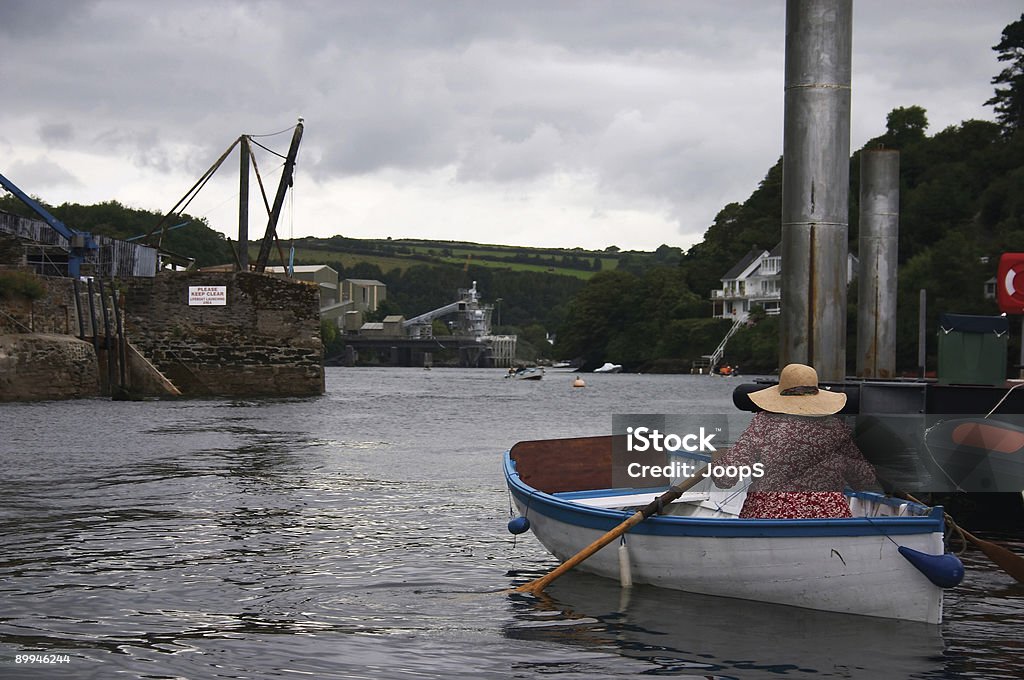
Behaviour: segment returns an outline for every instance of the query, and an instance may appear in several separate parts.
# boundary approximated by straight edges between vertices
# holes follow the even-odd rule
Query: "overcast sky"
[[[379,1],[0,0],[0,173],[49,203],[118,201],[132,207],[168,211],[239,134],[287,133],[258,140],[284,154],[298,116],[306,119],[293,195],[278,226],[280,236],[413,237],[541,246],[652,249],[663,243],[686,248],[698,241],[723,205],[745,200],[782,152],[785,1],[781,0]],[[932,133],[971,118],[993,120],[991,78],[1002,68],[992,48],[1005,26],[1021,17],[1021,0],[854,0],[852,149],[884,132],[886,114],[897,106],[925,107]],[[187,210],[233,238],[237,229],[237,154],[233,156]],[[258,161],[272,197],[282,161],[262,151]],[[267,218],[253,210],[250,231],[261,237]]]

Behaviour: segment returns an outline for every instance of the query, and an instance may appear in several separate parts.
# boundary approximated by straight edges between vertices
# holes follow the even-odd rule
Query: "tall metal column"
[[[822,381],[841,381],[845,376],[846,307],[852,24],[852,0],[787,0],[785,81],[783,205],[782,210],[782,314],[780,340],[780,366],[795,362],[814,365]]]
[[[897,262],[899,215],[899,152],[894,150],[867,150],[861,154],[860,174],[859,259],[856,375],[865,378],[891,378],[895,376],[896,351]]]

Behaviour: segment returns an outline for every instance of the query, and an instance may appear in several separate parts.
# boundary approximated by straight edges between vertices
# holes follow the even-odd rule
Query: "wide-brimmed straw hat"
[[[776,413],[796,415],[827,415],[834,414],[841,410],[847,401],[847,395],[842,392],[833,392],[818,386],[818,377],[815,368],[801,364],[790,364],[782,369],[778,385],[754,392],[748,394],[753,403],[764,410]]]

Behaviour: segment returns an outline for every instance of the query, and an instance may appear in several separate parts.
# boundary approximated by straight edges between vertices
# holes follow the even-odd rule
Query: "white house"
[[[781,310],[781,242],[770,251],[754,247],[721,278],[723,288],[711,291],[712,313],[713,318],[727,318],[741,321],[746,320],[753,306],[761,306],[768,315],[778,315]],[[858,264],[857,257],[848,253],[847,264],[847,282],[852,281],[856,275]]]

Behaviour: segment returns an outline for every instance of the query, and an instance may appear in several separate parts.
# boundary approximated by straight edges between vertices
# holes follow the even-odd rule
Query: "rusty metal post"
[[[863,378],[891,378],[895,377],[898,236],[899,220],[899,152],[895,150],[866,150],[861,154],[859,208],[859,262],[856,375]]]
[[[852,26],[852,0],[787,0],[786,29],[783,204],[782,209],[782,296],[780,346],[780,366],[795,362],[813,365],[823,381],[841,381],[845,378],[848,211]]]

